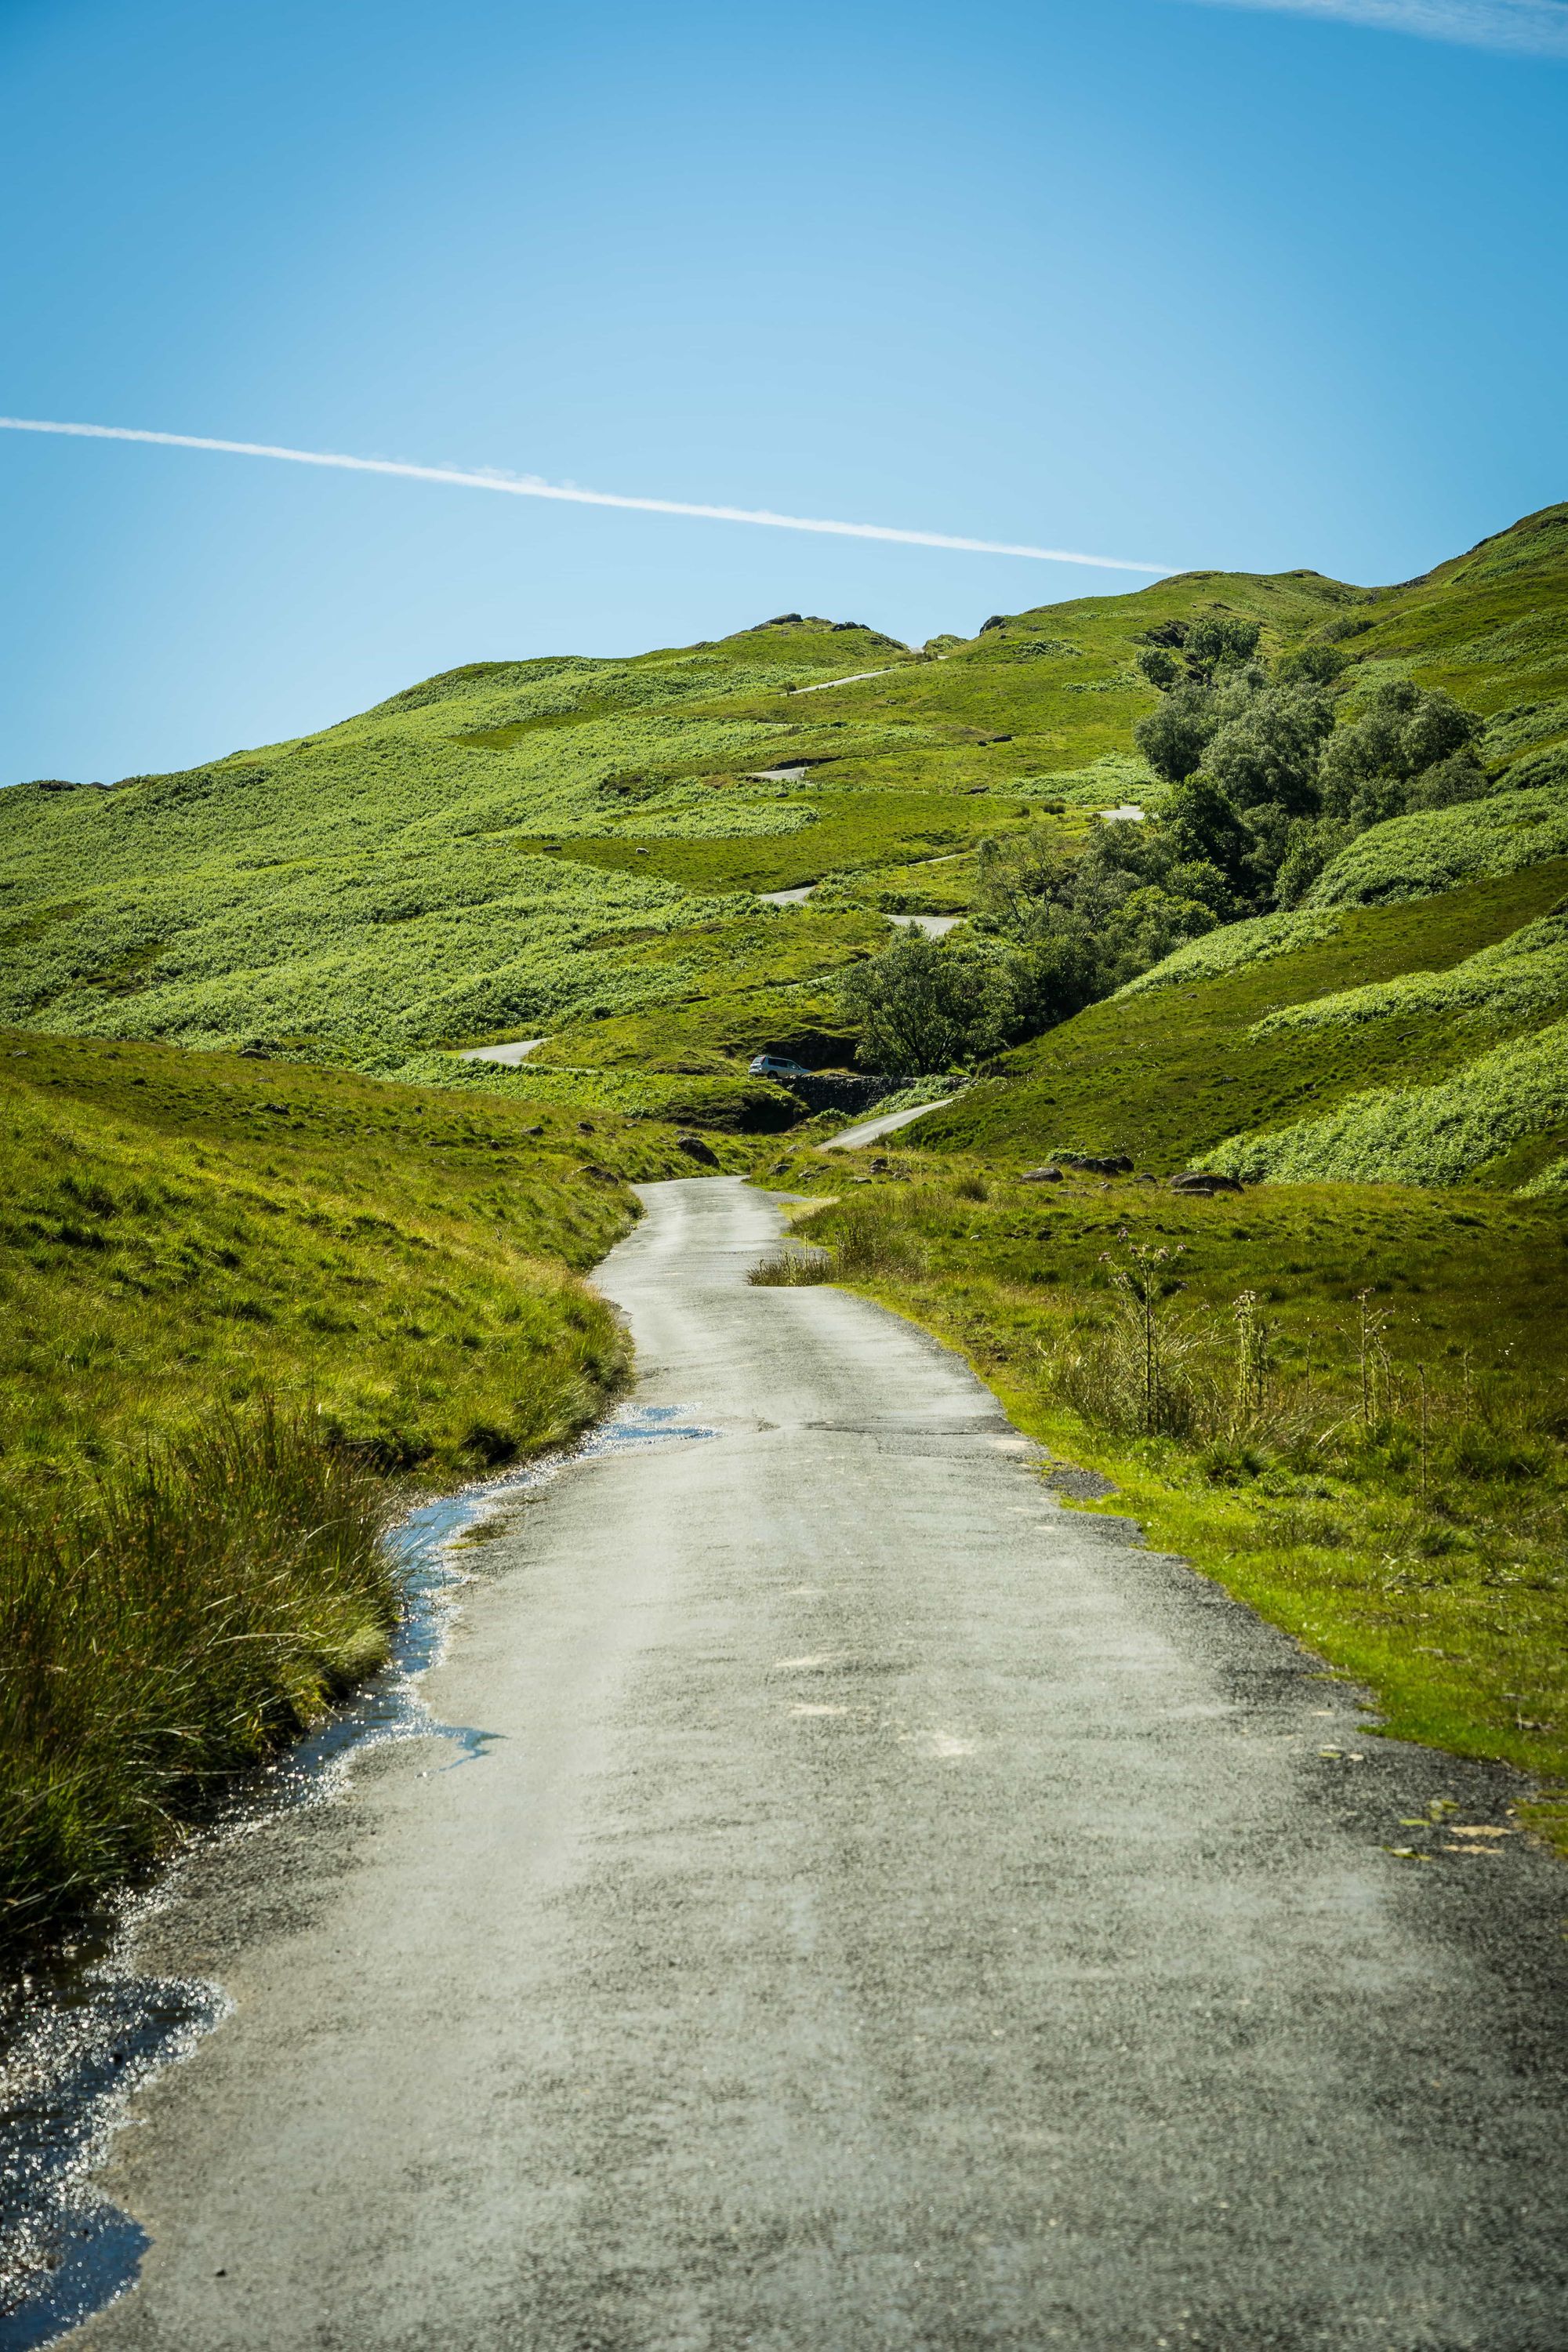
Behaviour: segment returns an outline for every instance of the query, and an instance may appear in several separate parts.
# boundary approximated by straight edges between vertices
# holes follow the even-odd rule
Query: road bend
[[[678,1407],[717,1434],[577,1463],[504,1525],[427,1695],[438,1715],[493,1735],[461,1769],[432,1741],[374,1749],[336,1801],[282,1818],[200,1861],[149,1930],[148,1965],[215,1973],[234,2000],[231,2019],[140,2095],[103,2185],[152,2235],[139,2284],[71,2338],[105,2352],[958,2352],[960,2347],[1237,2352],[1559,2352],[1568,2337],[1563,2229],[1565,1878],[1519,1834],[1422,1864],[1395,1856],[1400,1819],[1448,1796],[1468,1825],[1506,1827],[1507,1776],[1369,1736],[1352,1694],[1183,1563],[1142,1549],[1128,1523],[1067,1509],[992,1395],[954,1357],[887,1312],[834,1289],[748,1287],[778,1215],[736,1179],[650,1185],[645,1220],[600,1274],[635,1329],[643,1402]]]

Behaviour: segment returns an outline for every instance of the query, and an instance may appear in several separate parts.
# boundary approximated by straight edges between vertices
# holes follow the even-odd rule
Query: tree
[[[1133,737],[1140,751],[1157,775],[1168,782],[1180,783],[1198,770],[1209,741],[1220,723],[1213,695],[1203,686],[1186,684],[1163,696],[1157,707],[1136,723]]]
[[[1206,682],[1220,669],[1241,667],[1250,660],[1258,646],[1261,634],[1260,624],[1229,615],[1216,614],[1198,617],[1189,626],[1182,651],[1190,676]]]
[[[1386,679],[1367,700],[1358,719],[1336,731],[1324,751],[1321,767],[1322,806],[1327,814],[1365,826],[1412,807],[1445,805],[1483,793],[1487,783],[1473,748],[1483,723],[1440,689],[1422,690],[1407,678]]]
[[[1281,656],[1276,669],[1276,677],[1282,683],[1331,685],[1341,676],[1347,666],[1349,658],[1336,644],[1320,642],[1292,648]]]
[[[1258,625],[1223,614],[1160,622],[1145,632],[1138,665],[1161,698],[1134,728],[1139,751],[1170,789],[1153,822],[1098,824],[1080,856],[1067,858],[1045,829],[981,846],[975,931],[1002,950],[1012,1008],[997,1013],[1016,1035],[1047,1027],[1096,1001],[1220,921],[1301,902],[1329,862],[1366,827],[1409,811],[1453,805],[1490,789],[1474,748],[1482,722],[1443,693],[1395,677],[1373,688],[1347,723],[1338,723],[1346,700],[1335,685],[1346,663],[1335,640],[1366,625],[1341,622],[1270,668],[1258,656]]]
[[[907,1078],[936,1074],[997,1049],[1005,1042],[1014,1008],[1008,971],[1003,959],[934,940],[913,929],[877,955],[849,968],[840,978],[839,993],[846,1009],[861,1028],[857,1057],[863,1066]]]
[[[1137,664],[1146,678],[1163,692],[1183,683],[1207,685],[1220,670],[1243,667],[1253,658],[1260,638],[1260,624],[1226,614],[1215,613],[1189,621],[1172,619],[1145,631]]]
[[[1292,815],[1316,814],[1320,802],[1318,773],[1322,746],[1333,730],[1334,709],[1326,696],[1314,688],[1275,687],[1249,696],[1242,710],[1215,730],[1207,743],[1202,762],[1205,772],[1237,810],[1274,802]]]

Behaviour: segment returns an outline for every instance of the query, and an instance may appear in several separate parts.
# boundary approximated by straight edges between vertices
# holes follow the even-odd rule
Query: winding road
[[[601,1269],[637,1336],[642,1397],[715,1433],[576,1463],[503,1524],[427,1695],[439,1715],[492,1736],[461,1769],[432,1740],[374,1748],[335,1801],[279,1818],[197,1863],[143,1937],[149,1967],[214,1974],[234,2000],[231,2018],[139,2096],[104,2185],[152,2233],[140,2284],[69,2340],[109,2352],[1555,2352],[1568,2338],[1563,2221],[1566,1879],[1519,1835],[1488,1857],[1401,1861],[1399,1818],[1448,1795],[1467,1823],[1503,1825],[1507,1777],[1368,1736],[1352,1694],[1182,1563],[1142,1549],[1127,1522],[1068,1510],[992,1396],[954,1357],[876,1306],[830,1288],[749,1288],[744,1273],[777,1234],[776,1209],[732,1178],[649,1186],[647,1219]]]

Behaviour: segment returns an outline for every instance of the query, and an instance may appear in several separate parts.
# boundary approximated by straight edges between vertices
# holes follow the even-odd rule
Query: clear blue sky
[[[1567,491],[1568,7],[1560,0],[1303,0],[1295,7],[1142,0],[602,1],[595,9],[429,0],[0,0],[1,411],[538,475],[604,489],[780,509],[1163,561],[1399,580]],[[786,608],[868,621],[912,641],[1034,602],[1139,584],[1110,572],[510,499],[193,452],[0,433],[5,541],[0,781],[157,771],[315,727],[456,663],[565,649],[606,654],[716,635]]]

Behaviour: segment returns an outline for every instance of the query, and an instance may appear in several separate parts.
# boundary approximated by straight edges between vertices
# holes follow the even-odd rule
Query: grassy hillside
[[[462,1473],[578,1427],[618,1371],[621,1342],[576,1279],[627,1225],[634,1209],[625,1181],[690,1169],[668,1129],[605,1114],[584,1134],[576,1108],[522,1111],[485,1093],[384,1087],[350,1075],[157,1046],[118,1045],[0,1032],[0,1117],[6,1166],[0,1193],[0,1485],[17,1488],[199,1423],[216,1406],[265,1391],[313,1400],[336,1439],[381,1466]]]
[[[1146,792],[1129,728],[1152,694],[1130,666],[1136,635],[1156,619],[1222,598],[1260,616],[1280,643],[1352,601],[1356,593],[1303,574],[1273,581],[1202,574],[1125,598],[1089,599],[997,626],[926,660],[868,631],[786,620],[715,644],[617,661],[560,659],[477,666],[431,680],[319,735],[231,755],[181,775],[129,779],[110,792],[26,786],[0,794],[0,1016],[36,1029],[233,1047],[258,1042],[291,1055],[388,1069],[411,1053],[663,1013],[708,996],[732,924],[741,988],[821,975],[869,945],[866,918],[841,901],[816,917],[803,946],[795,910],[757,907],[754,893],[863,875],[873,905],[912,866],[917,904],[928,903],[940,866],[989,835],[1034,820],[1076,838],[1091,811]],[[727,1024],[737,1053],[773,1043],[766,1005]]]
[[[1543,920],[1568,892],[1568,857],[1408,904],[1277,917],[1242,927],[1253,952],[1227,965],[1226,930],[1005,1059],[1000,1076],[979,1082],[953,1107],[921,1124],[926,1147],[979,1150],[1011,1165],[1062,1150],[1131,1153],[1143,1168],[1167,1174],[1237,1134],[1282,1128],[1371,1087],[1457,1071],[1496,1045],[1568,1015],[1568,971],[1560,921]],[[1498,946],[1535,925],[1542,954],[1499,959]],[[1542,1142],[1563,1124],[1558,1111],[1543,1116]]]
[[[1085,598],[1003,617],[919,655],[866,628],[788,616],[720,642],[617,660],[566,657],[477,665],[431,679],[319,734],[226,756],[180,775],[129,778],[110,792],[26,785],[0,795],[0,1017],[36,1030],[272,1051],[389,1074],[428,1054],[506,1036],[548,1034],[556,1066],[732,1071],[757,1049],[842,1051],[830,976],[877,943],[879,908],[966,907],[975,844],[1032,824],[1071,847],[1102,807],[1157,804],[1161,791],[1131,749],[1132,723],[1157,700],[1133,660],[1151,628],[1213,612],[1257,619],[1268,653],[1331,636],[1352,659],[1350,698],[1391,675],[1442,684],[1489,720],[1485,756],[1521,793],[1507,814],[1453,810],[1378,829],[1321,878],[1313,904],[1349,904],[1436,888],[1568,850],[1558,794],[1568,735],[1568,509],[1552,509],[1397,590],[1363,590],[1301,571],[1271,577],[1194,572],[1129,595]],[[756,893],[826,885],[813,915],[759,905]]]
[[[395,1472],[449,1482],[571,1436],[602,1407],[625,1373],[625,1339],[610,1312],[580,1278],[635,1214],[626,1180],[691,1170],[668,1127],[368,1080],[294,1065],[0,1031],[0,1937],[48,1921],[159,1849],[228,1775],[287,1738],[383,1654],[399,1601],[395,1573],[378,1541]]]

